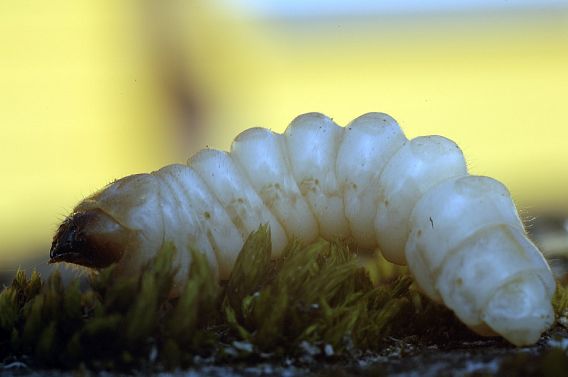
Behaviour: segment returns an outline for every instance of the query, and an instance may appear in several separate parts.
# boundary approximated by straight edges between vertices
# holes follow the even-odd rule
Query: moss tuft
[[[568,287],[564,286],[559,282],[557,282],[557,288],[555,294],[553,298],[552,304],[557,318],[562,317],[568,317]]]
[[[227,320],[236,337],[249,341],[260,350],[279,354],[300,351],[299,345],[305,342],[322,347],[329,345],[337,352],[342,352],[346,346],[354,343],[356,347],[366,348],[379,343],[389,329],[389,324],[405,307],[408,301],[402,297],[408,293],[409,277],[402,277],[386,287],[373,287],[366,271],[359,266],[357,258],[345,245],[321,240],[305,247],[297,243],[292,244],[272,268],[277,272],[270,273],[270,236],[263,228],[249,239],[240,256],[232,276],[228,283],[227,298],[223,306]],[[251,264],[244,261],[254,261],[256,265],[251,274]],[[245,287],[248,289],[237,291],[234,287]],[[241,283],[248,278],[247,284]]]

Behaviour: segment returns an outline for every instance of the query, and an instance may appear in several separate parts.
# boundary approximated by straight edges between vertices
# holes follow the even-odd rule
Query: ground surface
[[[135,374],[148,374],[156,376],[196,376],[200,375],[217,376],[306,376],[310,375],[323,376],[329,375],[340,376],[559,376],[568,375],[568,358],[566,354],[568,347],[568,329],[558,326],[542,338],[536,345],[529,347],[515,348],[497,339],[482,339],[474,341],[463,341],[439,345],[419,346],[413,338],[397,340],[393,339],[393,345],[380,354],[361,354],[347,361],[339,360],[306,349],[306,356],[300,360],[285,360],[277,362],[269,362],[261,360],[242,362],[232,365],[212,365],[206,360],[198,361],[198,365],[183,371],[161,372],[146,370],[136,370]],[[23,361],[10,361],[0,366],[0,376],[60,376],[93,375],[107,376],[123,375],[120,373],[79,371],[65,372],[54,370],[36,370],[30,367]]]

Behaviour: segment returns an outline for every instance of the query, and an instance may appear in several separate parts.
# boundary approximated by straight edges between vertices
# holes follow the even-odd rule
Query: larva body
[[[502,184],[490,178],[468,175],[462,151],[453,142],[440,136],[428,136],[407,140],[397,123],[387,115],[379,113],[364,114],[342,129],[324,115],[312,113],[298,116],[282,135],[260,128],[248,129],[234,140],[230,153],[207,149],[193,156],[187,165],[170,165],[150,174],[129,176],[115,182],[80,203],[57,231],[51,251],[52,261],[66,261],[99,268],[117,261],[120,272],[133,273],[168,241],[179,250],[195,249],[204,253],[221,279],[227,278],[246,237],[262,224],[270,224],[273,256],[278,256],[292,237],[309,243],[320,236],[326,238],[348,237],[365,249],[379,248],[389,261],[408,265],[419,287],[432,299],[445,304],[469,327],[483,335],[499,334],[515,345],[533,344],[554,320],[551,301],[555,285],[550,269],[539,251],[528,239],[508,191]],[[178,283],[182,284],[191,262],[189,253],[177,253],[179,267]]]

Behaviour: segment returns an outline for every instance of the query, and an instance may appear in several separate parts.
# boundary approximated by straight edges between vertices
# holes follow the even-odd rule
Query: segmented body
[[[311,113],[297,117],[282,135],[263,128],[254,128],[241,133],[233,142],[230,153],[206,149],[193,156],[186,165],[170,165],[150,174],[130,176],[113,183],[80,204],[74,212],[101,210],[123,227],[132,230],[118,263],[124,271],[133,271],[156,253],[165,242],[172,242],[178,250],[197,249],[205,254],[221,279],[228,276],[246,237],[262,224],[270,224],[274,257],[279,255],[292,237],[308,243],[320,236],[329,239],[340,237],[353,239],[361,248],[373,249],[378,247],[389,261],[408,265],[420,288],[431,298],[448,306],[462,321],[480,334],[498,333],[516,345],[534,343],[554,319],[550,300],[556,286],[547,264],[539,251],[528,239],[508,191],[502,184],[490,178],[468,175],[463,154],[455,143],[440,136],[428,136],[407,140],[397,123],[386,114],[370,113],[359,117],[343,128],[322,114]],[[191,261],[189,253],[178,253],[179,280],[187,273]]]

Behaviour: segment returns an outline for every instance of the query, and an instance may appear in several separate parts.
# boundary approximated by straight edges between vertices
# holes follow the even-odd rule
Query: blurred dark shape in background
[[[206,96],[206,91],[202,90],[194,78],[189,50],[180,48],[184,43],[184,25],[176,21],[176,14],[180,11],[174,2],[165,2],[157,0],[144,0],[140,9],[142,23],[140,29],[148,49],[147,57],[153,67],[153,73],[157,76],[164,101],[173,120],[173,141],[179,150],[188,155],[198,150],[202,139],[203,129],[208,123],[207,115],[210,110],[207,106],[209,100]]]

